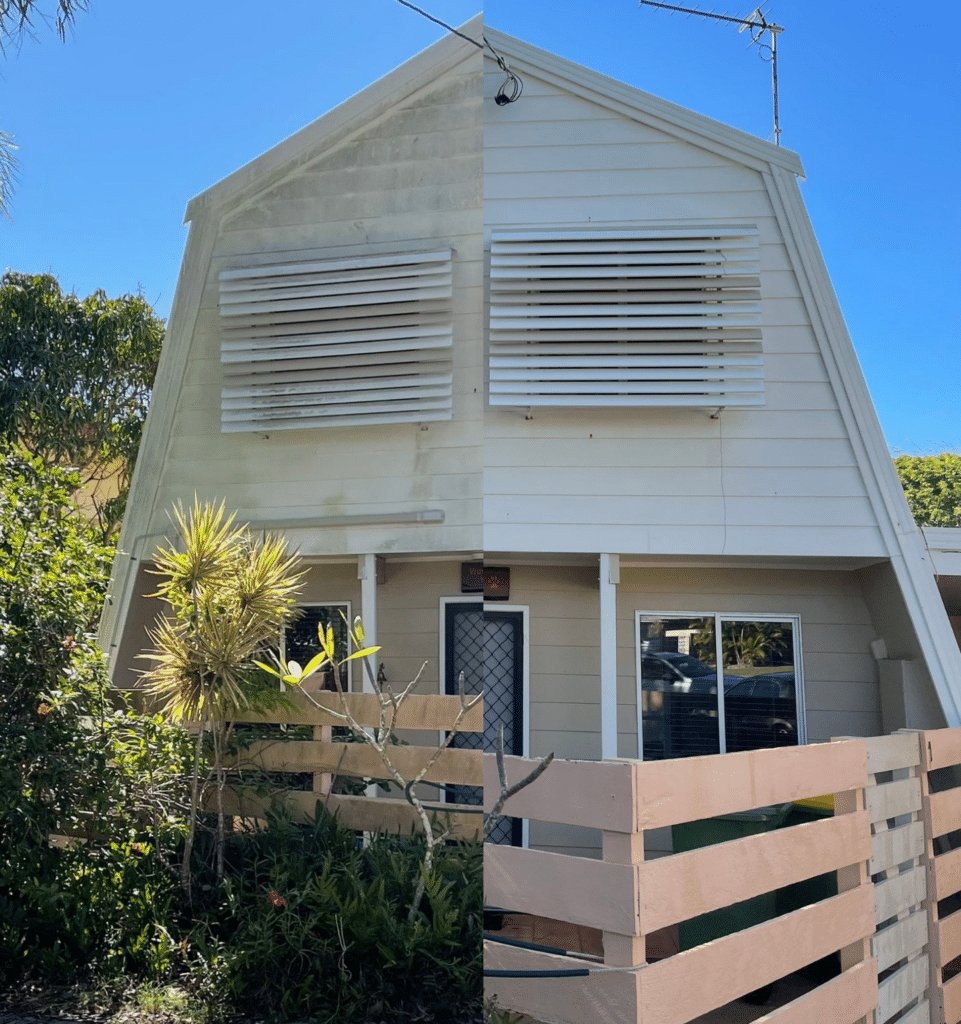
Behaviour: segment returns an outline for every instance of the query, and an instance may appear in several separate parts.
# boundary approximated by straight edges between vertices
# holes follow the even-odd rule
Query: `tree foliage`
[[[29,32],[35,25],[38,17],[54,26],[61,39],[65,39],[67,29],[73,22],[77,14],[87,9],[87,0],[56,0],[52,12],[47,11],[51,4],[44,4],[36,0],[0,0],[0,46],[4,47],[19,40],[25,32]]]
[[[119,972],[150,959],[152,945],[163,936],[156,926],[164,902],[176,897],[175,877],[163,862],[162,850],[173,853],[180,841],[171,815],[186,776],[182,735],[159,720],[141,719],[111,705],[104,662],[92,632],[100,612],[112,555],[69,498],[77,478],[8,447],[0,447],[0,719],[4,723],[0,750],[0,982],[30,973],[61,979],[87,971],[109,969]],[[49,837],[80,833],[87,842],[55,847]]]
[[[99,290],[85,299],[63,293],[55,277],[7,272],[0,281],[0,438],[19,444],[47,465],[71,466],[80,470],[83,495],[105,538],[113,534],[121,519],[144,424],[165,327],[141,295],[128,295],[112,300]]]
[[[156,551],[154,558],[161,581],[155,596],[166,601],[167,610],[156,626],[147,630],[154,652],[145,656],[154,666],[144,674],[148,691],[162,702],[162,711],[177,720],[199,722],[191,790],[190,822],[181,876],[184,892],[191,897],[192,850],[207,781],[214,781],[217,807],[217,882],[222,881],[224,870],[225,819],[223,794],[226,778],[225,757],[232,730],[231,713],[243,709],[269,710],[285,700],[254,661],[275,645],[293,611],[304,573],[296,570],[296,559],[287,554],[285,543],[271,534],[255,540],[246,527],[234,526],[234,515],[226,516],[224,507],[196,502],[188,514],[179,504],[173,513],[182,543]],[[211,738],[211,772],[200,782],[204,737]]]
[[[945,452],[937,455],[921,456],[902,455],[893,459],[910,508],[918,526],[949,527],[961,527],[961,455]]]

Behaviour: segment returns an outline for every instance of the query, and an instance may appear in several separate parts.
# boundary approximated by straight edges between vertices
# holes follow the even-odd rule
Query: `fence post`
[[[329,772],[314,772],[313,777],[313,793],[319,796],[326,796],[331,792],[333,777]],[[333,730],[331,726],[315,726],[312,731],[312,737],[314,741],[324,742],[328,743],[332,742]]]
[[[929,941],[929,955],[931,1024],[943,1024],[946,1020],[946,1011],[942,978],[942,946],[940,938],[940,921],[938,907],[937,876],[934,823],[929,775],[930,771],[940,766],[933,763],[932,744],[926,731],[919,731],[921,754],[921,771],[920,775],[924,829],[928,895],[927,906]]]
[[[871,883],[866,861],[859,861],[837,871],[837,885],[839,894]],[[840,965],[843,972],[871,958],[870,937],[866,936],[840,950]],[[855,813],[865,809],[865,790],[860,788],[834,794],[834,815]],[[847,739],[843,742],[861,742],[866,764],[867,755],[863,740]],[[870,1024],[867,1016],[859,1019],[855,1024]],[[870,1022],[877,1020],[876,1013],[871,1013]]]
[[[621,967],[642,965],[646,963],[646,941],[643,932],[643,924],[639,913],[636,927],[639,933],[626,935],[603,931],[604,961],[606,965]],[[644,832],[623,833],[604,831],[602,843],[603,857],[605,862],[628,865],[634,865],[644,863]],[[636,890],[638,882],[637,872],[635,871],[634,885]]]

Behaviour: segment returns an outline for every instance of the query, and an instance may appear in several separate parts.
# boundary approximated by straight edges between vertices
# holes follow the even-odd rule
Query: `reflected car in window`
[[[733,751],[792,745],[798,744],[796,686],[794,671],[761,674],[744,679],[725,691],[725,728],[727,751]]]

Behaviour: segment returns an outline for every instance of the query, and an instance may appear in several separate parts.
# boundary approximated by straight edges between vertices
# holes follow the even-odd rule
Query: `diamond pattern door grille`
[[[522,617],[519,613],[483,611],[480,605],[448,605],[447,614],[447,692],[456,692],[458,673],[464,671],[466,692],[474,694],[484,689],[484,734],[460,734],[452,741],[454,747],[495,751],[498,725],[504,727],[504,751],[514,755],[522,752],[520,709],[522,680],[521,641]],[[502,818],[492,832],[488,841],[505,844],[520,844],[520,820]],[[454,802],[479,805],[482,801],[481,790],[473,787],[457,787],[450,797]]]

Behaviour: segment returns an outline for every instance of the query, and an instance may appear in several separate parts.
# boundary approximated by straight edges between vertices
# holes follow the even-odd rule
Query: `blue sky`
[[[84,295],[100,287],[113,295],[140,289],[162,316],[169,312],[186,235],[181,216],[190,198],[384,74],[444,32],[394,0],[168,0],[163,5],[91,0],[64,45],[39,21],[33,38],[0,59],[0,126],[17,137],[21,169],[8,223],[0,220],[0,267],[57,274],[63,286]],[[961,12],[948,0],[916,4],[774,0],[764,10],[785,29],[779,42],[782,144],[800,153],[807,175],[802,191],[891,449],[917,453],[961,449],[961,206],[958,185],[961,127]],[[637,0],[492,0],[484,6],[487,23],[572,60],[762,137],[771,134],[770,66],[758,58],[735,28],[637,5]],[[481,8],[477,0],[422,0],[419,4],[450,24],[459,25]],[[747,15],[754,0],[718,10]]]

